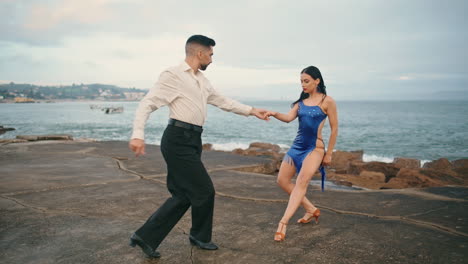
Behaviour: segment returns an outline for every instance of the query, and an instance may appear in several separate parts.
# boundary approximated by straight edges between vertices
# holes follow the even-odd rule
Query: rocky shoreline
[[[363,151],[338,151],[333,152],[332,163],[327,169],[327,180],[339,185],[352,186],[356,186],[369,189],[391,189],[414,188],[436,187],[443,186],[468,186],[468,159],[461,159],[453,161],[443,158],[425,163],[421,168],[421,161],[417,159],[407,158],[401,157],[395,158],[393,162],[389,163],[375,161],[367,162],[363,161]],[[253,156],[268,157],[273,161],[269,164],[265,164],[263,168],[254,168],[250,171],[260,173],[275,175],[277,174],[284,154],[280,152],[280,146],[273,144],[256,142],[251,144],[248,149],[235,149],[231,153],[247,156]],[[204,150],[212,150],[211,144],[204,144]]]
[[[327,169],[327,180],[338,185],[352,186],[369,189],[394,189],[435,187],[446,186],[468,186],[468,159],[462,159],[451,161],[444,158],[425,163],[421,168],[421,161],[417,159],[407,158],[401,157],[395,158],[393,162],[389,163],[375,161],[367,162],[363,161],[363,151],[342,151],[338,150],[333,153],[332,163]],[[279,145],[267,143],[256,142],[251,144],[248,149],[234,149],[231,153],[244,156],[261,157],[267,158],[272,161],[256,167],[243,168],[238,170],[273,175],[277,175],[282,160],[284,156]],[[63,134],[58,135],[20,135],[13,139],[0,139],[0,144],[21,143],[34,141],[53,140],[57,140],[87,142],[92,142],[97,140],[83,138],[75,139],[71,135]],[[213,151],[211,144],[204,144],[203,149],[209,151]]]

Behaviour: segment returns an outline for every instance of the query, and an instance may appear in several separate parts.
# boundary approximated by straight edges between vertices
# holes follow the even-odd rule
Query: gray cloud
[[[386,97],[393,93],[411,90],[411,95],[437,91],[443,87],[449,87],[453,90],[468,90],[468,54],[465,48],[468,44],[468,34],[465,28],[465,16],[468,10],[468,1],[454,0],[443,3],[434,0],[392,1],[363,0],[359,1],[235,1],[228,2],[210,1],[182,3],[178,1],[97,1],[87,13],[82,13],[85,4],[76,6],[76,12],[65,13],[56,8],[68,1],[44,1],[0,1],[0,16],[7,22],[0,24],[0,49],[1,41],[33,46],[61,46],[64,40],[70,37],[83,38],[94,35],[114,33],[122,35],[129,39],[147,39],[164,35],[188,35],[196,33],[206,34],[215,38],[218,44],[215,50],[215,63],[243,68],[270,69],[282,68],[299,70],[309,65],[315,65],[321,68],[325,78],[330,80],[329,88],[343,98],[352,97],[357,86],[365,98]],[[55,15],[46,26],[35,28],[27,25],[31,20],[31,15],[39,5],[49,8],[44,14]],[[134,56],[123,47],[118,47],[109,53],[123,60],[131,60]],[[14,65],[24,65],[25,61],[17,60]],[[266,90],[259,88],[258,96],[262,96]],[[295,88],[288,88],[289,93],[293,93]]]

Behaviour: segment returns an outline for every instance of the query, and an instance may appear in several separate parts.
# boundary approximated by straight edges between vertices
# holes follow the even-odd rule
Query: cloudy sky
[[[435,1],[431,0],[322,0],[287,1],[265,0],[210,1],[108,0],[0,0],[0,82],[9,82],[43,84],[100,83],[147,89],[152,86],[164,68],[177,64],[184,59],[184,43],[191,34],[203,34],[216,39],[214,62],[206,72],[215,87],[227,95],[239,98],[292,99],[300,94],[299,73],[305,66],[314,65],[321,69],[329,94],[339,100],[408,99],[426,98],[447,93],[468,93],[468,34],[467,25],[468,1],[460,0]]]

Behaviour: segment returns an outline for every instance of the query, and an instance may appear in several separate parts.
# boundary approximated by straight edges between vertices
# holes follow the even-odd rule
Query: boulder
[[[339,173],[345,173],[349,166],[352,161],[362,161],[363,153],[363,151],[349,151],[351,152],[343,151],[338,151],[338,150],[332,153],[332,161],[330,167]]]
[[[459,174],[459,176],[465,179],[468,179],[468,159],[460,159],[452,162],[453,166],[452,170]]]
[[[416,159],[398,157],[394,159],[393,164],[395,164],[395,167],[400,168],[408,168],[417,169],[421,168],[421,161],[417,159]]]
[[[8,128],[1,126],[0,127],[0,135],[6,133],[4,132],[15,130],[15,128]]]
[[[363,180],[371,182],[380,183],[385,183],[386,178],[385,174],[381,172],[367,171],[361,171],[361,174],[360,172],[359,177]]]
[[[246,155],[246,153],[243,149],[239,148],[237,148],[233,150],[232,149],[231,153],[239,155]]]
[[[268,143],[264,143],[254,142],[256,143],[251,143],[248,148],[244,150],[240,149],[235,149],[231,152],[234,154],[250,156],[260,156],[267,157],[275,159],[275,160],[280,159],[285,155],[281,153],[279,153],[280,149],[281,148],[277,145]]]
[[[279,146],[279,145],[267,143],[258,142],[254,142],[249,145],[249,149],[253,149],[255,148],[259,149],[268,150],[275,152],[279,152],[281,149]]]
[[[453,165],[452,164],[448,159],[444,158],[440,158],[440,159],[425,163],[423,167],[424,168],[428,169],[441,170],[451,170]]]
[[[57,135],[20,135],[16,136],[17,139],[21,139],[29,141],[48,140],[73,140],[73,138],[71,135],[65,134],[59,134]]]
[[[412,169],[402,168],[395,177],[391,179],[380,188],[385,189],[389,189],[412,188],[416,188],[429,187],[442,186],[441,184],[433,180],[420,172],[420,169]]]
[[[456,172],[450,170],[446,170],[424,169],[420,169],[419,172],[427,177],[432,180],[438,182],[442,185],[462,185],[466,184],[466,180],[459,176]]]
[[[209,143],[205,143],[207,144],[203,144],[202,147],[203,151],[211,151],[212,149],[212,147],[213,145]]]
[[[448,170],[444,171],[432,169],[412,169],[402,168],[396,176],[395,178],[390,179],[388,183],[382,187],[389,188],[418,188],[431,187],[451,185],[466,185],[468,181],[460,177],[455,172]]]
[[[400,169],[395,166],[394,164],[374,161],[372,162],[352,161],[350,164],[349,168],[347,170],[347,174],[358,175],[359,175],[364,171],[379,172],[384,174],[385,176],[385,182],[387,182],[392,178],[396,176]]]
[[[0,139],[0,143],[2,144],[17,143],[21,143],[28,142],[28,140],[18,139]]]

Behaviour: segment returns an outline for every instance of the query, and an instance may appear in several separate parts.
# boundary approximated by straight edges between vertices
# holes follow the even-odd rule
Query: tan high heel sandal
[[[304,217],[298,220],[297,223],[300,223],[305,224],[311,222],[315,217],[315,221],[317,225],[319,223],[318,219],[320,216],[320,210],[317,208],[313,213],[309,213],[310,215],[309,217],[305,218]]]
[[[274,240],[278,242],[281,242],[285,240],[285,233],[281,232],[276,232],[275,235]],[[287,224],[283,222],[280,222],[281,227],[280,231],[283,231],[284,227],[288,225]]]

